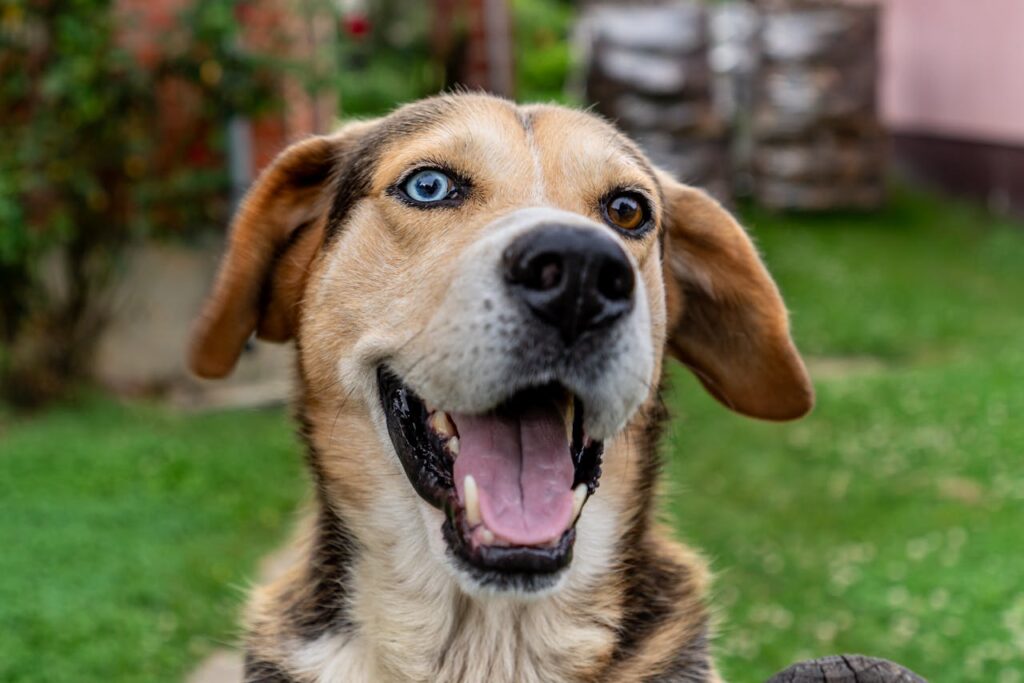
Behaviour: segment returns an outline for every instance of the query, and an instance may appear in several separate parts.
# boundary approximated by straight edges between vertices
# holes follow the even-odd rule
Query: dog
[[[511,682],[598,681],[719,681],[709,645],[708,571],[697,553],[674,541],[656,519],[659,439],[666,416],[660,396],[666,355],[677,357],[727,408],[755,418],[789,421],[811,409],[814,391],[791,337],[784,301],[744,230],[717,201],[653,167],[636,145],[597,115],[552,105],[521,106],[489,95],[464,93],[421,100],[376,120],[348,124],[332,135],[305,139],[285,150],[259,177],[236,213],[222,265],[193,336],[188,363],[206,379],[227,376],[251,335],[274,342],[294,341],[297,352],[296,414],[315,490],[314,511],[304,525],[294,567],[252,595],[247,617],[245,680],[249,683],[403,681]]]

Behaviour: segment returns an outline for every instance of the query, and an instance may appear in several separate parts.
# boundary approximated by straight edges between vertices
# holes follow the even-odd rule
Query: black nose
[[[632,309],[635,280],[632,267],[624,251],[611,237],[596,230],[564,226],[545,226],[533,230],[517,238],[504,252],[504,275],[511,292],[523,301],[542,320],[558,329],[565,344],[570,345],[585,333],[608,326]]]

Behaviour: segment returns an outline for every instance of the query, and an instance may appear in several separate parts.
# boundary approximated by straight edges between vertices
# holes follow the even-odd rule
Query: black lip
[[[547,547],[525,546],[472,546],[468,540],[470,532],[454,486],[452,463],[439,440],[427,426],[428,413],[424,403],[392,372],[382,365],[378,370],[379,393],[391,440],[408,479],[418,495],[431,505],[445,512],[446,520],[441,528],[452,556],[460,568],[468,572],[483,586],[514,587],[524,590],[539,590],[553,582],[558,573],[570,564],[576,535],[575,526],[570,527],[555,544]],[[575,470],[573,488],[585,482],[591,495],[597,489],[601,472],[602,441],[584,442],[582,423],[583,406],[577,400],[572,453]],[[523,400],[521,396],[510,403]]]
[[[397,377],[382,366],[378,371],[379,391],[390,437],[409,480],[415,490],[422,498],[435,507],[443,510],[447,502],[445,492],[454,490],[453,474],[447,457],[440,457],[440,445],[427,426],[427,412],[424,405]]]

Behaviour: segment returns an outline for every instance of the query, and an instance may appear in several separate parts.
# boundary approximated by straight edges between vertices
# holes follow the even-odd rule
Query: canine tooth
[[[572,517],[575,523],[579,516],[588,494],[588,487],[586,483],[581,483],[573,490],[573,512]]]
[[[574,407],[575,401],[570,395],[566,414],[565,423],[567,439],[571,445],[573,437],[574,415]]]
[[[488,545],[492,545],[495,541],[495,537],[492,531],[487,528],[483,527],[480,533],[480,539],[484,544]]]
[[[443,438],[447,438],[455,435],[455,427],[449,415],[443,411],[435,411],[430,418],[430,425],[433,430]]]
[[[463,489],[465,501],[464,502],[467,522],[472,526],[480,524],[482,520],[480,512],[478,492],[476,482],[472,475],[466,475]]]
[[[453,458],[458,456],[460,448],[460,442],[458,436],[454,436],[449,439],[447,443],[447,447],[449,451]]]

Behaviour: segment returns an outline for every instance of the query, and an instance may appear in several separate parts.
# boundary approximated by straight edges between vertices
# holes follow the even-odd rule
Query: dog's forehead
[[[549,105],[534,105],[523,110],[531,125],[531,139],[541,161],[544,178],[554,190],[605,192],[613,188],[646,189],[653,203],[658,204],[659,185],[652,166],[637,146],[608,123],[593,114]]]
[[[391,121],[385,120],[374,181],[375,189],[382,189],[409,168],[430,163],[471,172],[481,172],[491,177],[519,177],[541,175],[548,184],[579,184],[589,177],[605,183],[619,178],[626,184],[657,186],[649,164],[635,146],[605,121],[591,114],[551,105],[520,106],[494,97],[464,95],[427,103],[422,109],[399,110]]]

